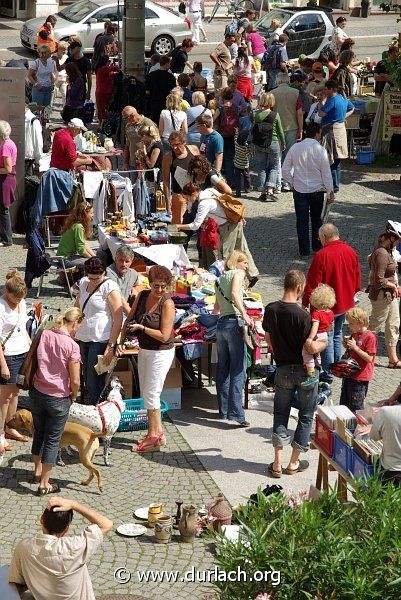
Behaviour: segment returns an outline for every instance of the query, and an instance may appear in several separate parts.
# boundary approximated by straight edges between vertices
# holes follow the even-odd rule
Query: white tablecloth
[[[173,263],[178,260],[187,266],[192,266],[182,245],[170,244],[159,244],[148,247],[144,246],[138,247],[131,246],[135,253],[151,260],[158,265],[165,266],[170,269],[173,267]],[[111,252],[114,259],[118,247],[125,242],[105,232],[103,227],[99,226],[98,229],[98,234],[100,246],[104,249],[108,248]]]

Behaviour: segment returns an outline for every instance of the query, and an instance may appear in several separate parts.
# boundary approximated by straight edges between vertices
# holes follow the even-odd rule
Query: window
[[[321,18],[319,15],[313,14],[304,14],[294,19],[290,25],[290,28],[297,32],[308,31],[312,29],[316,29],[320,28],[323,23]],[[322,23],[319,23],[319,19]]]
[[[122,20],[122,11],[118,12],[118,7],[117,6],[113,7],[110,7],[102,9],[97,12],[93,14],[91,18],[95,18],[99,23],[107,21],[116,22]]]
[[[78,23],[87,16],[99,6],[92,2],[85,0],[81,0],[65,8],[58,13],[57,14],[66,20],[71,22]]]
[[[159,18],[159,15],[155,13],[155,12],[150,9],[146,7],[145,8],[145,19],[155,19]]]

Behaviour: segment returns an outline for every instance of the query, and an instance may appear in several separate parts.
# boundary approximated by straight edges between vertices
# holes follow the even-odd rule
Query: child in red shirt
[[[219,246],[219,242],[218,223],[211,218],[209,218],[202,224],[201,229],[199,242],[201,250],[201,261],[200,266],[205,269],[206,269],[217,260],[217,250]]]
[[[343,379],[340,400],[340,404],[346,405],[351,411],[362,410],[364,407],[364,401],[367,394],[369,383],[373,379],[374,362],[377,351],[377,339],[374,333],[367,329],[369,318],[367,313],[363,308],[356,307],[346,312],[346,318],[352,335],[344,337],[343,345],[350,351],[350,357],[356,360],[361,367],[361,371],[351,377]]]
[[[332,308],[336,302],[336,297],[333,288],[326,284],[319,284],[312,292],[310,298],[310,311],[312,322],[312,326],[308,338],[310,340],[318,340],[327,341],[328,337],[328,333],[332,328],[334,320],[334,314]],[[315,364],[321,364],[320,354],[314,355],[309,354],[304,347],[302,354],[307,377],[300,385],[304,387],[308,387],[317,382],[319,377],[315,372]]]

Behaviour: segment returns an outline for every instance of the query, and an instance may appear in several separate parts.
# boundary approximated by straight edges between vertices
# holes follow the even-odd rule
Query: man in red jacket
[[[319,230],[319,238],[322,244],[323,248],[316,253],[313,259],[307,275],[306,284],[302,301],[303,307],[308,307],[311,293],[320,283],[328,284],[333,288],[336,294],[336,304],[333,308],[335,316],[334,327],[329,334],[327,349],[321,353],[323,372],[321,379],[330,383],[333,381],[333,377],[329,372],[329,365],[339,360],[342,354],[342,332],[345,319],[345,312],[354,306],[354,296],[361,288],[361,273],[358,255],[348,244],[340,240],[339,231],[333,224],[328,223],[321,226]]]

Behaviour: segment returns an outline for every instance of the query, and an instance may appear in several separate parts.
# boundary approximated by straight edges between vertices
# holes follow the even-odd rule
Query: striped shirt
[[[234,161],[234,166],[238,169],[248,169],[250,165],[249,161],[250,155],[250,149],[248,144],[244,145],[239,144],[235,137],[235,146]]]

